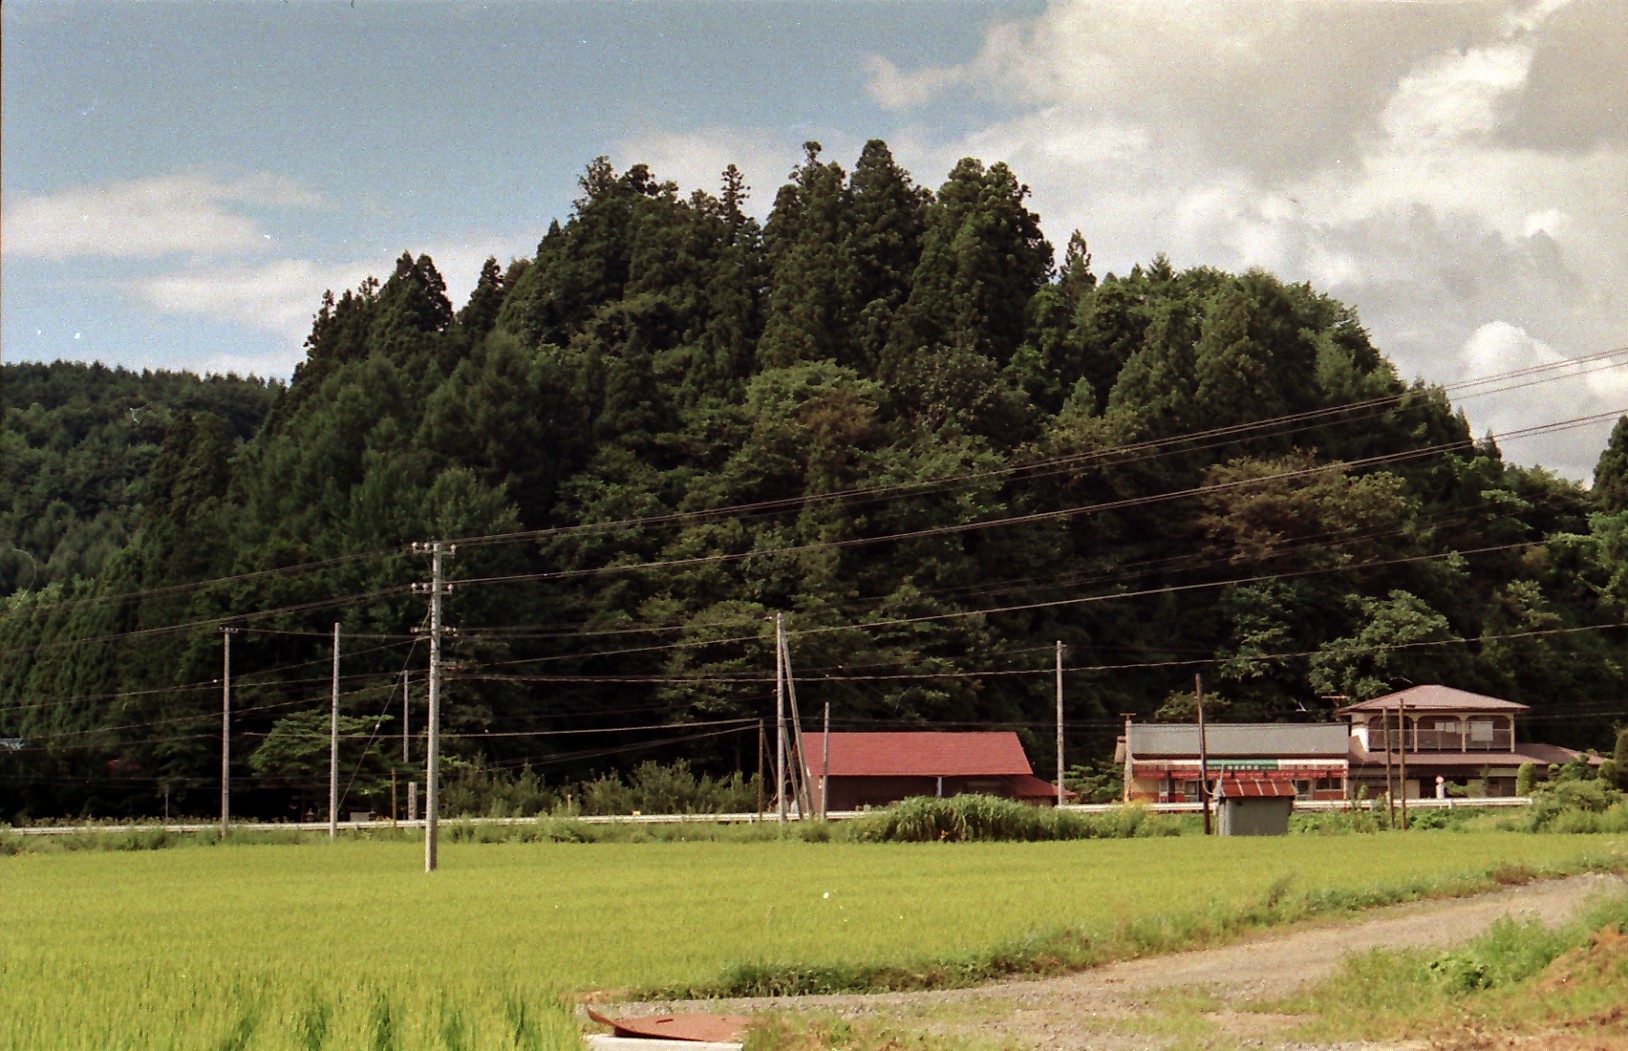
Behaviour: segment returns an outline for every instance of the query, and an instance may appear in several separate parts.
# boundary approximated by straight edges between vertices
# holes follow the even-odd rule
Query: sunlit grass
[[[1584,1033],[1628,1043],[1628,895],[1620,892],[1604,897],[1570,923],[1551,928],[1530,920],[1504,918],[1463,946],[1447,950],[1380,950],[1349,957],[1335,977],[1297,995],[1260,1005],[1268,1009],[1316,1018],[1298,1031],[1301,1037],[1328,1040],[1433,1038],[1435,1046],[1495,1046],[1468,1039],[1465,1034],[1498,1033],[1544,1037],[1545,1046],[1565,1046],[1565,1034]]]
[[[1423,890],[1504,865],[1543,870],[1623,847],[1620,839],[1502,834],[1241,839],[1169,839],[1022,844],[884,845],[842,843],[446,844],[439,873],[423,874],[421,847],[409,842],[189,848],[144,853],[19,855],[0,859],[0,1047],[569,1046],[571,1023],[555,992],[708,985],[733,964],[891,965],[946,958],[1018,940],[1037,931],[1084,930],[1106,937],[1129,930],[1151,947],[1205,934],[1190,917],[1233,913],[1292,895],[1362,898],[1377,888]]]

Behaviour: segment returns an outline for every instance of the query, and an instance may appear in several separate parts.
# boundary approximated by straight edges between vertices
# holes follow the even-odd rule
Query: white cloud
[[[96,185],[73,186],[48,195],[20,195],[6,204],[3,223],[6,252],[16,256],[59,260],[76,257],[136,259],[170,256],[221,257],[258,253],[268,249],[267,236],[253,216],[243,213],[244,207],[307,208],[321,206],[321,199],[289,180],[263,174],[228,179],[198,172]]]
[[[1491,133],[1498,124],[1502,102],[1524,85],[1534,54],[1529,46],[1505,45],[1437,56],[1405,77],[1380,117],[1380,124],[1392,141],[1416,148],[1452,144],[1465,136]]]
[[[646,163],[657,179],[674,181],[686,192],[700,189],[717,196],[721,187],[721,172],[732,163],[744,174],[751,191],[744,210],[761,219],[771,210],[775,193],[786,180],[787,173],[802,160],[802,143],[819,139],[825,148],[823,159],[848,157],[843,148],[850,135],[822,135],[809,128],[770,130],[763,129],[710,127],[691,131],[653,131],[629,135],[615,142],[613,152],[619,170],[632,163]]]
[[[369,274],[384,281],[393,269],[393,257],[325,264],[299,257],[227,266],[195,264],[131,282],[126,287],[151,307],[164,313],[188,315],[243,325],[279,336],[284,346],[279,351],[248,356],[219,355],[206,359],[203,367],[209,371],[288,375],[303,355],[303,345],[324,291],[340,292],[357,287]],[[431,244],[421,250],[432,258],[448,286],[448,296],[456,310],[468,299],[484,259],[495,256],[502,264],[515,256],[530,255],[535,243],[528,235],[472,235]]]
[[[1458,360],[1467,376],[1486,380],[1456,391],[1455,400],[1465,410],[1476,430],[1505,436],[1499,441],[1516,461],[1541,462],[1574,478],[1588,478],[1617,416],[1628,411],[1628,364],[1620,357],[1578,361],[1513,324],[1500,320],[1480,325],[1458,350]],[[1566,424],[1596,416],[1605,417],[1574,428]]]
[[[913,125],[909,157],[930,157],[938,171],[962,153],[1008,161],[1027,184],[1054,244],[1076,227],[1090,240],[1098,271],[1119,271],[1163,251],[1179,266],[1265,267],[1291,280],[1308,280],[1357,307],[1379,343],[1406,374],[1450,384],[1496,358],[1519,360],[1585,355],[1628,343],[1628,295],[1617,284],[1628,265],[1628,143],[1598,130],[1627,75],[1619,64],[1601,69],[1584,90],[1556,102],[1554,72],[1597,39],[1573,24],[1582,5],[1504,1],[1440,5],[1260,2],[1224,4],[1065,0],[1025,23],[1000,25],[963,65],[910,71],[876,59],[868,65],[872,95],[902,105],[994,102],[988,119],[945,140]],[[1499,429],[1530,426],[1624,406],[1619,370],[1568,380],[1577,392],[1554,395],[1560,382],[1471,413]],[[1581,478],[1590,469],[1603,437],[1590,431],[1534,440],[1517,451]],[[1550,73],[1541,108],[1532,104],[1539,60]]]
[[[911,72],[903,72],[891,61],[881,55],[870,55],[865,61],[867,76],[867,91],[878,104],[889,110],[901,111],[919,107],[946,88],[963,80],[964,73],[957,68],[927,67]]]

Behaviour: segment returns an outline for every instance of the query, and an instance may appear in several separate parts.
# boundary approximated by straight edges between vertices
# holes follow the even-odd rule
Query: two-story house
[[[1388,782],[1395,794],[1415,798],[1438,795],[1455,786],[1471,795],[1513,796],[1518,768],[1528,762],[1543,770],[1549,765],[1568,762],[1578,754],[1575,750],[1547,744],[1517,742],[1515,719],[1530,708],[1526,705],[1439,685],[1421,685],[1338,709],[1336,714],[1350,719],[1350,788],[1353,793],[1365,786],[1372,797],[1384,794]],[[1405,761],[1406,784],[1401,781]]]

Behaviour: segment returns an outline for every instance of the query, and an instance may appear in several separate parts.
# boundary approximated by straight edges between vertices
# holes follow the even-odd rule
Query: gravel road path
[[[1063,977],[1007,981],[970,989],[903,993],[760,998],[709,1002],[617,1005],[614,1012],[631,1016],[686,1011],[746,1014],[766,1010],[821,1010],[847,1016],[878,1015],[907,1028],[947,1030],[1034,1049],[1094,1048],[1111,1049],[1156,1048],[1170,1045],[1150,1029],[1140,1011],[1150,997],[1201,987],[1235,1000],[1282,994],[1333,975],[1343,955],[1378,948],[1447,946],[1470,939],[1504,915],[1531,916],[1551,925],[1567,918],[1598,893],[1628,889],[1628,878],[1597,873],[1557,880],[1541,881],[1466,898],[1417,902],[1373,910],[1351,918],[1330,920],[1262,934],[1230,945],[1117,963]],[[1304,1047],[1274,1041],[1271,1022],[1258,1015],[1238,1014],[1210,1019],[1246,1046],[1269,1048]]]

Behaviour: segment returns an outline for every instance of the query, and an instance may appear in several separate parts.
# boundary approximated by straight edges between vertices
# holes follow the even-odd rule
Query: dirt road
[[[632,1015],[676,1011],[713,1011],[742,1014],[766,1010],[822,1010],[846,1016],[879,1015],[904,1028],[947,1031],[1033,1049],[1131,1049],[1185,1046],[1182,1036],[1159,1035],[1141,1010],[1150,997],[1199,988],[1222,993],[1227,1001],[1282,994],[1333,975],[1343,955],[1382,947],[1447,946],[1468,940],[1503,916],[1531,916],[1551,924],[1568,918],[1597,893],[1628,889],[1628,878],[1593,874],[1523,885],[1466,898],[1417,902],[1374,910],[1354,917],[1268,932],[1231,945],[1123,962],[1063,977],[1010,981],[969,989],[926,992],[762,998],[686,1004],[626,1004],[616,1010]],[[1306,1047],[1275,1041],[1270,1022],[1257,1015],[1229,1015],[1210,1019],[1241,1045],[1266,1048]]]

